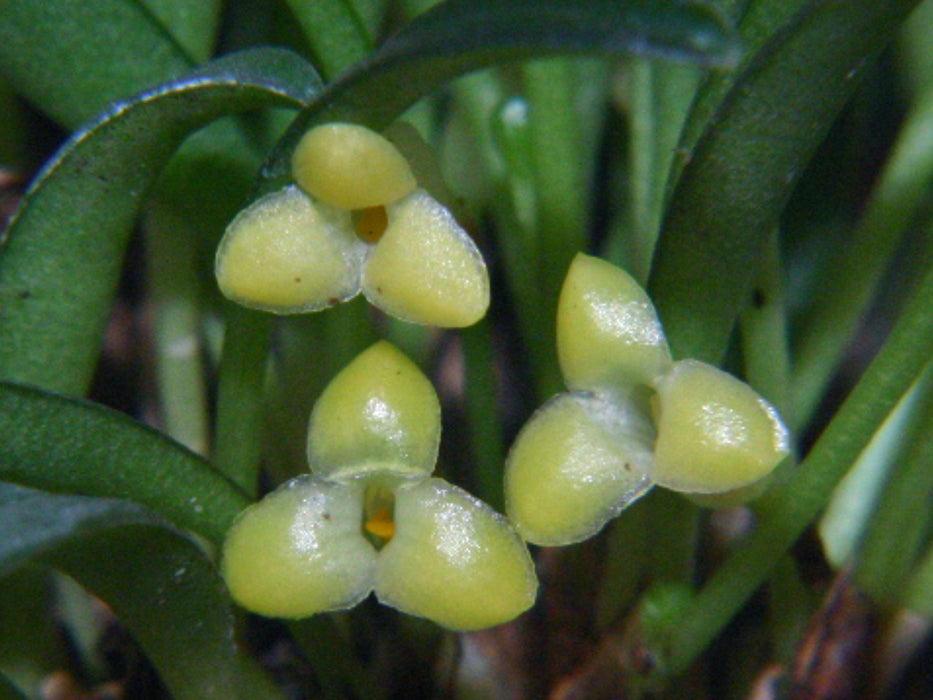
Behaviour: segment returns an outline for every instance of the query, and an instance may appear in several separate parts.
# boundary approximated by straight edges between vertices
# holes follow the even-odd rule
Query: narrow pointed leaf
[[[123,0],[95,0],[78,3],[67,0],[0,0],[0,69],[10,80],[16,90],[47,114],[67,128],[74,128],[101,111],[108,103],[183,74],[191,69],[193,61],[142,3]]]
[[[165,526],[155,514],[127,501],[55,494],[0,483],[0,530],[6,534],[0,546],[0,574],[30,560],[63,570],[107,602],[146,652],[175,698],[271,697],[271,691],[261,676],[239,652],[234,641],[234,616],[217,571],[193,541]]]
[[[184,52],[196,62],[207,61],[213,50],[217,31],[220,20],[221,0],[140,0],[148,9],[165,30],[181,47]]]
[[[759,257],[793,187],[815,149],[844,104],[865,66],[885,45],[917,0],[876,0],[854,3],[841,0],[808,2],[762,50],[737,79],[709,127],[694,148],[673,195],[655,257],[649,289],[665,327],[674,355],[718,362],[748,290]]]
[[[731,31],[721,16],[702,3],[661,3],[643,0],[448,0],[421,14],[357,68],[341,76],[295,124],[276,155],[269,171],[286,178],[289,153],[310,122],[357,121],[382,129],[410,105],[452,79],[482,68],[510,61],[562,54],[646,55],[723,66],[732,65],[739,53]]]
[[[233,518],[250,503],[242,493],[201,458],[156,432],[119,413],[88,402],[73,400],[15,385],[0,383],[0,479],[44,490],[113,498],[124,498],[147,506],[180,527],[193,530],[216,542],[220,542]]]
[[[296,107],[304,105],[320,84],[312,68],[297,56],[283,50],[260,49],[223,58],[181,81],[169,83],[116,106],[68,142],[31,188],[9,228],[0,255],[0,377],[70,393],[84,393],[93,372],[109,304],[117,282],[125,246],[146,190],[183,139],[191,132],[223,115],[265,106]]]
[[[306,37],[316,60],[326,78],[331,79],[345,69],[362,60],[372,49],[372,40],[363,20],[350,0],[317,0],[310,2],[303,0],[286,0],[287,5],[294,15]]]

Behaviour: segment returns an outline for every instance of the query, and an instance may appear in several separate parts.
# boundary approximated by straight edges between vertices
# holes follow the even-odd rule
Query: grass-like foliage
[[[933,5],[915,0],[222,0],[0,0],[0,690],[0,698],[76,697],[179,698],[743,698],[777,684],[793,698],[924,698],[933,695],[927,657],[933,620],[933,207]],[[255,239],[232,267],[261,278],[270,259],[325,275],[324,245],[349,266],[333,299],[322,282],[307,313],[225,299],[215,275],[215,251],[236,214],[262,199],[289,203],[242,226]],[[641,310],[602,317],[596,302],[583,322],[557,321],[562,284],[579,252],[625,270],[625,297]],[[747,458],[716,453],[751,424],[766,456],[747,492],[678,483],[652,470],[660,450],[711,471]],[[539,460],[556,478],[551,511],[600,512],[555,547],[527,546],[506,516],[509,500],[536,508]],[[544,426],[508,500],[502,493],[510,447],[536,409],[556,395],[583,416]],[[329,163],[344,143],[296,158],[296,148],[310,128],[349,122],[364,155],[329,194]],[[376,366],[328,390],[338,372],[381,339],[415,380]],[[265,225],[274,218],[301,239],[300,216],[320,227],[314,245],[268,252]],[[255,614],[238,604],[255,590],[316,614],[284,622]],[[600,488],[592,461],[568,474],[558,450],[585,458],[605,440],[619,482]],[[673,402],[672,367],[700,367],[709,394]],[[692,419],[716,402],[738,416],[714,447],[699,444],[715,431]],[[651,361],[629,352],[616,327],[653,332]],[[223,543],[234,521],[250,546],[238,546],[234,587]],[[266,515],[275,489],[288,482],[293,513]],[[403,182],[372,206],[354,197],[393,178]],[[319,604],[300,597],[327,584],[339,593]],[[339,565],[349,560],[358,580],[350,594]],[[320,582],[300,579],[310,550]],[[617,439],[639,444],[638,459],[627,461]],[[470,292],[470,313],[442,322]],[[277,281],[260,289],[289,298],[294,289]],[[314,436],[308,444],[309,415],[322,395]]]

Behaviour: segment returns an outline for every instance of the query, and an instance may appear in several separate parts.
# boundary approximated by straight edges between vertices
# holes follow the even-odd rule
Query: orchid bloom
[[[431,476],[437,456],[440,432],[440,404],[432,385],[414,364],[392,345],[382,340],[365,351],[333,379],[314,406],[309,424],[308,451],[311,473],[292,480],[241,513],[229,531],[223,548],[222,573],[233,598],[247,609],[268,616],[294,618],[350,608],[374,592],[380,602],[455,630],[481,629],[509,621],[533,605],[537,589],[533,564],[525,545],[504,517],[460,488]]]
[[[474,242],[446,207],[419,188],[407,161],[394,145],[378,133],[360,125],[335,123],[313,127],[299,142],[291,158],[294,184],[262,197],[240,212],[227,228],[216,255],[215,272],[222,294],[242,305],[278,314],[305,313],[324,309],[363,293],[376,308],[408,322],[445,327],[466,327],[480,320],[489,306],[489,280],[485,264]]]
[[[722,494],[750,495],[789,454],[789,434],[776,410],[746,383],[706,363],[690,359],[673,362],[658,315],[646,293],[625,271],[597,258],[580,254],[573,260],[561,292],[557,317],[557,345],[561,370],[569,391],[552,398],[531,417],[519,434],[508,455],[505,477],[506,511],[520,534],[529,542],[544,545],[561,545],[581,541],[598,532],[607,522],[656,485],[699,497]]]

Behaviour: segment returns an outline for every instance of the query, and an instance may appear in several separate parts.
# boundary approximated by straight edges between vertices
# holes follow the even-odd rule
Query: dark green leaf
[[[681,618],[668,631],[669,636],[659,654],[670,654],[669,667],[683,671],[699,655],[761,585],[782,557],[826,505],[835,487],[859,456],[897,403],[933,359],[933,274],[932,269],[926,275],[878,354],[803,462],[791,472],[786,481],[775,486],[757,502],[755,529],[712,575]]]
[[[183,139],[192,131],[225,114],[268,106],[300,107],[319,89],[318,77],[306,62],[284,50],[258,49],[224,58],[180,81],[167,84],[118,105],[85,130],[73,137],[30,190],[9,228],[0,256],[0,377],[68,393],[84,393],[92,375],[111,298],[118,279],[124,248],[146,190]]]
[[[231,521],[248,503],[248,499],[204,460],[158,433],[121,414],[89,402],[74,400],[23,387],[0,382],[0,479],[45,490],[112,498],[123,498],[147,506],[180,527],[196,531],[216,543],[221,541]]]
[[[317,0],[310,2],[303,0],[285,0],[302,29],[314,54],[315,61],[325,78],[331,79],[347,68],[364,59],[373,50],[372,41],[363,22],[351,0]]]
[[[889,40],[917,0],[873,0],[869,2],[811,0],[762,49],[736,81],[693,151],[675,189],[659,243],[649,290],[657,306],[674,353],[716,362],[721,358],[737,315],[744,304],[756,262],[801,171],[845,102],[864,66]]]
[[[191,69],[192,61],[142,3],[123,0],[89,0],[77,3],[70,0],[0,0],[0,70],[7,75],[17,90],[51,117],[71,130],[104,109],[108,102],[124,98],[148,87],[182,75]]]
[[[206,61],[211,56],[220,19],[221,0],[138,0],[145,5],[158,21],[192,59],[198,63]]]
[[[365,62],[330,86],[296,123],[273,161],[274,172],[284,178],[287,174],[288,152],[311,121],[346,120],[363,122],[375,128],[384,128],[410,105],[455,77],[489,66],[510,61],[563,54],[643,55],[717,65],[731,65],[738,58],[737,45],[723,19],[707,5],[690,2],[660,2],[649,0],[448,0],[418,16]]]
[[[175,698],[197,700],[205,698],[272,697],[262,677],[240,653],[234,640],[234,619],[229,599],[214,567],[192,540],[166,527],[156,516],[131,502],[69,495],[57,495],[0,483],[0,531],[5,533],[0,549],[0,573],[26,561],[38,561],[64,571],[107,602],[144,649]]]
[[[16,686],[11,683],[3,674],[0,674],[0,700],[26,700],[26,696],[19,691]]]
[[[67,653],[65,641],[57,622],[51,614],[54,603],[54,593],[48,570],[43,567],[26,566],[0,578],[0,628],[3,632],[0,636],[0,671],[17,687],[26,692],[34,692],[48,675],[67,664]]]

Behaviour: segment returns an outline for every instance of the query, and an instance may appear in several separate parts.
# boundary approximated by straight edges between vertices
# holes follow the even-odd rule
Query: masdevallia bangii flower
[[[380,341],[357,357],[332,380],[312,410],[307,444],[311,473],[291,480],[240,514],[226,536],[221,567],[224,579],[234,599],[251,611],[270,616],[295,618],[352,607],[374,591],[380,602],[456,630],[480,629],[509,621],[533,605],[537,589],[533,564],[523,541],[504,517],[460,488],[430,476],[436,461],[440,428],[440,406],[432,385],[416,366],[390,343]]]
[[[506,510],[517,530],[527,541],[544,545],[561,545],[580,541],[596,533],[612,518],[655,485],[693,495],[754,494],[753,485],[763,482],[789,453],[788,432],[774,408],[745,383],[708,364],[693,359],[673,362],[657,313],[644,291],[625,271],[597,258],[579,254],[570,266],[558,304],[557,341],[560,366],[569,390],[547,401],[522,428],[508,455],[505,474]]]
[[[292,171],[296,183],[260,198],[238,214],[226,230],[216,255],[215,272],[222,294],[243,305],[272,313],[287,314],[317,311],[349,299],[362,292],[371,303],[387,313],[410,322],[445,327],[466,327],[481,319],[489,306],[489,280],[485,264],[474,242],[446,208],[418,186],[405,158],[386,138],[368,128],[351,124],[326,124],[310,129],[293,152]]]

